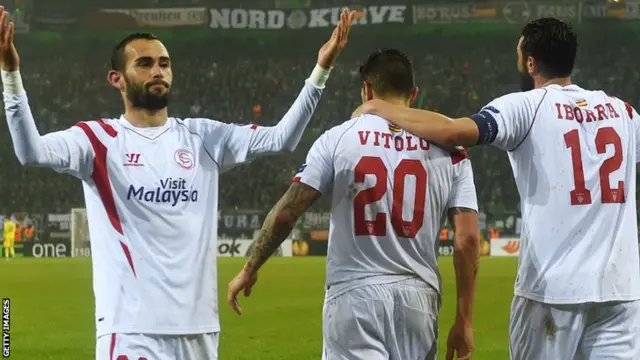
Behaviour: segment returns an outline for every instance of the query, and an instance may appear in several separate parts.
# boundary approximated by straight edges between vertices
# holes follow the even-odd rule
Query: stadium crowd
[[[235,168],[222,176],[220,209],[269,209],[289,185],[291,177],[304,159],[311,144],[323,131],[347,119],[360,102],[358,66],[372,50],[382,46],[398,47],[412,57],[417,74],[417,83],[421,90],[415,105],[439,111],[452,116],[464,116],[474,113],[493,98],[518,89],[515,53],[516,39],[513,33],[463,35],[435,33],[403,36],[399,45],[397,36],[369,37],[358,29],[333,72],[322,99],[302,142],[294,153],[256,160],[252,165]],[[278,121],[294,100],[315,62],[317,49],[327,34],[296,36],[279,42],[275,39],[222,37],[213,43],[166,41],[174,62],[174,84],[170,115],[178,117],[202,117],[243,124],[271,125]],[[80,121],[108,117],[119,117],[122,111],[117,92],[106,83],[107,62],[112,44],[94,41],[83,43],[52,42],[48,45],[18,40],[24,81],[40,133],[64,129]],[[16,211],[41,212],[68,212],[71,207],[83,207],[82,189],[79,182],[69,176],[53,176],[50,170],[19,167],[4,119],[0,123],[0,160],[3,180],[0,189],[0,211],[4,213]],[[585,88],[601,88],[637,106],[640,74],[633,62],[635,36],[606,37],[583,36],[574,81]],[[490,148],[471,150],[481,211],[495,216],[518,211],[519,203],[506,154]],[[328,196],[315,206],[316,210],[328,209]]]

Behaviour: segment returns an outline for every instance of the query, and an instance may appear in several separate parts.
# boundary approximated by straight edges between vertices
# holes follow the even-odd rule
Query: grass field
[[[244,263],[244,258],[219,258],[220,303],[222,331],[219,351],[221,360],[283,360],[320,359],[322,342],[321,333],[321,316],[325,258],[275,258],[266,265],[251,298],[241,300],[245,313],[242,317],[235,316],[225,303],[226,285]],[[93,297],[91,281],[91,264],[89,258],[59,259],[25,259],[10,261],[0,260],[0,297],[11,297],[11,359],[24,360],[94,360],[95,332],[93,322]],[[516,266],[516,258],[483,258],[481,262],[474,324],[477,349],[474,360],[497,360],[508,359],[508,317]],[[455,309],[455,283],[451,258],[441,258],[440,262],[444,283],[444,302],[440,323],[440,358],[444,360],[444,346]]]

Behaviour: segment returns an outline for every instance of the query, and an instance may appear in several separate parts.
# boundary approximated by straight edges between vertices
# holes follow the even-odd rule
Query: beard
[[[534,79],[533,78],[530,74],[526,72],[524,73],[520,72],[520,87],[522,91],[529,91],[534,89],[535,87]]]
[[[155,111],[163,109],[167,107],[169,102],[169,95],[170,91],[163,93],[155,93],[151,92],[151,86],[145,86],[145,84],[140,85],[132,82],[125,78],[125,81],[127,85],[126,91],[126,95],[133,107]]]

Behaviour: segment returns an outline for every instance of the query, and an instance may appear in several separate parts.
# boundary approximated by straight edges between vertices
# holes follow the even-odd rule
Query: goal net
[[[86,209],[84,208],[73,208],[71,211],[71,256],[74,257],[90,256],[90,241],[88,223]]]

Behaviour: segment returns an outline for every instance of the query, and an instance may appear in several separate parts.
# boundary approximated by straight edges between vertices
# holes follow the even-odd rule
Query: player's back
[[[392,282],[409,277],[418,277],[440,292],[440,277],[437,265],[437,239],[450,198],[458,165],[462,165],[465,156],[463,152],[452,155],[413,135],[390,125],[385,119],[371,115],[365,115],[347,122],[329,131],[326,135],[333,139],[333,164],[334,170],[331,223],[328,248],[327,273],[327,299],[359,286]]]
[[[523,226],[521,239],[519,273],[516,283],[516,294],[544,302],[557,303],[577,303],[640,299],[640,271],[638,253],[636,207],[635,208],[638,116],[632,108],[623,102],[600,91],[588,91],[574,85],[564,87],[552,85],[522,94],[537,104],[528,134],[521,144],[509,153],[522,203]]]

